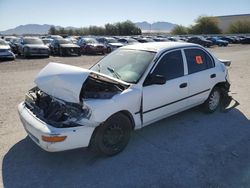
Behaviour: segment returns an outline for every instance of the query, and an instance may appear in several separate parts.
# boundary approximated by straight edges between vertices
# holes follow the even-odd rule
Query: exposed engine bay
[[[113,97],[115,95],[122,92],[124,90],[129,86],[125,85],[127,86],[121,84],[121,83],[112,82],[103,77],[102,77],[99,75],[94,74],[90,74],[90,75],[83,85],[80,96],[80,100],[83,99],[91,99],[89,98],[96,99],[109,99]]]
[[[60,128],[83,126],[81,122],[82,119],[89,119],[91,115],[91,110],[88,106],[84,104],[83,100],[94,99],[111,99],[115,95],[121,92],[128,87],[115,82],[113,83],[108,80],[99,79],[92,76],[89,76],[87,80],[84,83],[82,87],[81,92],[79,95],[79,103],[70,103],[65,101],[49,95],[44,92],[37,87],[32,88],[26,95],[25,102],[27,108],[36,116],[43,121],[55,127]]]

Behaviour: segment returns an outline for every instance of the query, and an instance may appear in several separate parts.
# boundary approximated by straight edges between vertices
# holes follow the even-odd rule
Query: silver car
[[[8,43],[1,39],[0,40],[0,57],[1,61],[3,59],[9,59],[14,60],[15,58],[15,56],[13,52],[12,52]]]
[[[44,44],[42,40],[36,37],[25,37],[21,39],[18,44],[18,55],[22,55],[23,57],[38,56],[42,56],[49,57],[49,47]]]

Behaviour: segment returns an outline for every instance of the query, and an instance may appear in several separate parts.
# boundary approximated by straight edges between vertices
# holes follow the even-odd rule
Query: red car
[[[104,45],[100,43],[94,38],[80,38],[77,43],[80,47],[82,54],[105,54],[107,50],[105,45]]]

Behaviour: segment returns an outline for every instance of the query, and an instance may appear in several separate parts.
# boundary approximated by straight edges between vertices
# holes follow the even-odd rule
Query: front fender
[[[98,122],[101,123],[105,121],[111,116],[116,113],[124,110],[129,112],[132,116],[136,126],[140,123],[138,119],[139,119],[139,114],[135,114],[140,110],[141,100],[141,91],[138,89],[127,89],[121,93],[114,96],[110,99],[90,99],[83,102],[91,109],[92,113],[90,119],[92,121]]]

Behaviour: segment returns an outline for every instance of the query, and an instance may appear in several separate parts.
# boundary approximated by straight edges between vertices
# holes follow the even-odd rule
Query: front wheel
[[[221,92],[219,88],[217,87],[215,87],[211,92],[208,98],[204,103],[203,106],[204,111],[210,113],[211,113],[217,110],[221,102]]]
[[[108,156],[112,156],[117,154],[124,150],[128,143],[130,138],[130,134],[132,129],[131,123],[128,117],[124,115],[119,113],[112,116],[108,119],[103,124],[96,128],[92,137],[90,145],[91,149],[98,153],[103,154]]]

